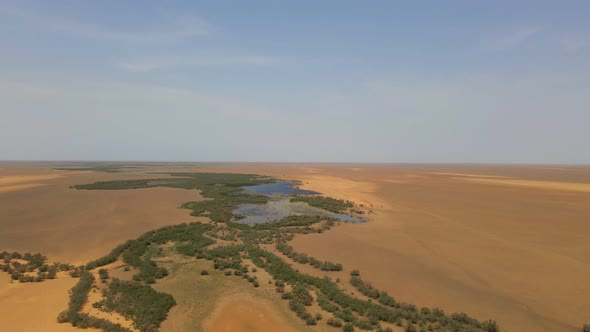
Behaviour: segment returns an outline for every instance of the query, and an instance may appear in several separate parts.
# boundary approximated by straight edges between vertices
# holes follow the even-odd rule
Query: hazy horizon
[[[408,3],[385,1],[357,2],[352,1],[296,2],[253,1],[248,3],[175,1],[163,3],[155,1],[142,2],[106,1],[98,3],[25,1],[0,3],[0,73],[0,160],[29,161],[144,161],[318,163],[503,164],[590,165],[590,137],[590,24],[586,16],[590,9],[588,1],[551,2],[545,1],[446,2]]]
[[[358,162],[342,161],[333,162],[307,161],[210,161],[188,160],[94,160],[34,160],[0,160],[0,164],[5,163],[29,163],[33,164],[40,163],[56,164],[60,163],[71,164],[136,164],[144,163],[149,164],[277,164],[294,165],[296,164],[339,165],[425,165],[472,166],[550,166],[581,167],[590,166],[590,163],[573,163],[569,164],[563,163],[523,163],[513,162],[499,163],[455,162],[380,162],[362,161]]]

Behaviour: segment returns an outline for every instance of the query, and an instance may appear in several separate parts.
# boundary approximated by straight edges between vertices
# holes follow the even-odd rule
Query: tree
[[[357,269],[355,269],[351,271],[350,275],[352,276],[356,276],[356,277],[360,276],[360,271]]]

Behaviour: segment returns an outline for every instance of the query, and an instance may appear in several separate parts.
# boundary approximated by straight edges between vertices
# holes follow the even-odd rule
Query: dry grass
[[[261,286],[255,289],[252,285],[242,278],[235,276],[224,276],[222,271],[213,270],[211,261],[195,261],[180,263],[171,262],[162,264],[171,271],[170,276],[161,280],[155,285],[156,289],[173,295],[178,303],[170,312],[169,317],[160,327],[162,332],[199,331],[299,331],[306,330],[300,321],[290,312],[285,301],[281,301],[261,275],[262,271],[256,273],[261,281]],[[209,270],[209,275],[201,276],[200,271],[204,269]]]

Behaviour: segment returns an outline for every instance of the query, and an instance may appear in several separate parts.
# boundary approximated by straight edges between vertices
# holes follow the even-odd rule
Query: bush
[[[201,270],[200,274],[203,275],[209,275],[209,272],[206,270]]]
[[[102,282],[105,283],[108,278],[109,278],[109,274],[107,270],[102,268],[98,270],[99,276]]]
[[[484,321],[482,324],[482,329],[487,332],[499,332],[499,330],[496,322],[491,320],[487,320],[489,321]],[[589,330],[584,332],[590,332],[590,327],[589,325]]]
[[[316,207],[336,213],[344,212],[349,208],[353,208],[354,206],[353,202],[336,199],[330,197],[316,196],[305,196],[299,195],[290,199],[293,202],[305,202],[311,206]]]
[[[343,332],[354,332],[354,326],[351,324],[347,324],[343,326]]]
[[[590,324],[584,324],[583,327],[582,331],[585,332],[590,332]]]
[[[327,324],[334,327],[342,327],[343,324],[341,320],[337,318],[330,318],[329,320],[328,318]]]
[[[176,303],[173,297],[168,294],[158,292],[149,286],[134,282],[122,281],[114,278],[104,293],[105,298],[104,305],[106,309],[115,311],[127,318],[133,320],[135,327],[142,331],[156,331],[162,321],[167,317],[167,313]]]

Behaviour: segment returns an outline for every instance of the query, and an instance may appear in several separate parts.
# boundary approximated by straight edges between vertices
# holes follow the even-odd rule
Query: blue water
[[[349,215],[342,213],[335,213],[318,208],[309,206],[306,202],[290,202],[290,198],[282,198],[278,200],[272,200],[263,205],[255,204],[241,204],[231,213],[244,217],[238,222],[251,225],[279,221],[284,218],[291,215],[303,215],[316,216],[335,218],[343,222],[354,223],[359,223],[366,222],[368,219]]]
[[[247,186],[241,187],[246,190],[253,193],[265,195],[270,196],[278,195],[284,197],[292,195],[309,195],[318,194],[320,193],[308,190],[304,190],[294,187],[296,183],[284,181],[282,182],[271,183],[252,186]]]

